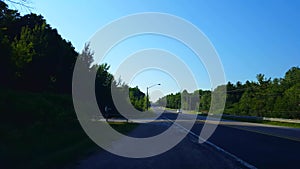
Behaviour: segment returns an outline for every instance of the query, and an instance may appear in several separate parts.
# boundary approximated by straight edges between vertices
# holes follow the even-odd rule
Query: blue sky
[[[160,12],[172,14],[183,18],[195,25],[208,37],[216,49],[223,64],[227,80],[233,82],[249,80],[255,80],[256,74],[262,73],[269,77],[283,77],[285,72],[293,66],[300,66],[300,1],[292,0],[229,0],[224,1],[210,0],[196,0],[192,1],[176,0],[145,0],[115,1],[117,0],[105,1],[94,0],[86,1],[64,1],[52,0],[50,1],[33,1],[31,5],[35,8],[31,12],[42,14],[50,25],[58,30],[62,37],[72,42],[77,51],[81,51],[85,43],[101,28],[112,21],[124,16],[136,13],[145,12]],[[194,54],[187,52],[189,51],[172,40],[167,46],[165,42],[170,40],[162,38],[158,41],[154,41],[156,37],[146,37],[126,42],[122,45],[128,45],[115,52],[115,57],[113,50],[110,54],[110,61],[112,65],[112,72],[122,59],[120,55],[122,50],[127,49],[124,55],[146,47],[160,48],[169,50],[179,55],[183,59],[188,58]],[[190,64],[191,68],[197,76],[200,88],[207,89],[211,88],[205,69],[200,65]],[[171,79],[156,90],[161,90],[165,94],[170,92],[174,92],[178,89]],[[131,82],[133,86],[143,83],[150,76],[145,73]],[[132,45],[139,41],[146,41],[145,45]],[[142,84],[141,88],[144,92],[147,84]],[[161,74],[156,76],[161,78],[166,75]]]

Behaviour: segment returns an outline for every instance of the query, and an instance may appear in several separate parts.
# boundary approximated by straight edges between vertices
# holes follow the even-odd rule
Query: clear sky
[[[72,42],[77,51],[81,51],[84,45],[93,35],[98,30],[112,21],[124,16],[136,13],[145,12],[160,12],[167,13],[181,17],[187,20],[198,27],[210,40],[216,49],[223,64],[227,80],[234,83],[238,81],[255,80],[257,73],[262,73],[269,77],[283,77],[285,72],[293,66],[300,66],[300,1],[294,0],[228,0],[224,1],[210,0],[196,0],[192,1],[178,0],[134,0],[126,1],[118,0],[102,1],[98,0],[82,1],[73,1],[52,0],[48,1],[32,1],[33,12],[43,15],[47,21],[52,27],[57,28],[62,37]],[[112,51],[107,58],[111,65],[111,72],[115,71],[117,65],[124,59],[120,55],[126,56],[137,50],[145,48],[161,48],[170,51],[184,59],[189,57],[193,54],[176,42],[163,37],[152,36],[145,36],[134,39],[130,39],[121,44],[119,50]],[[162,73],[153,80],[163,84],[155,88],[165,94],[172,92],[177,92],[176,83]],[[211,88],[207,75],[203,66],[191,65],[194,73],[200,75],[196,77],[200,88],[207,89]],[[151,77],[156,77],[149,72],[137,76],[129,83],[133,86],[137,85],[145,92],[146,86],[150,85],[145,79]],[[143,41],[147,41],[144,46],[138,43]]]

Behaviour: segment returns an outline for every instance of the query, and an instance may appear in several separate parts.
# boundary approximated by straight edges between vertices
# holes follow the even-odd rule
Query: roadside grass
[[[187,114],[194,114],[197,115],[202,113],[195,111],[194,111],[188,111]]]
[[[290,127],[296,128],[300,128],[300,124],[298,123],[293,123],[281,122],[267,121],[265,120],[261,123],[266,124],[279,126]]]
[[[116,122],[110,122],[109,124],[116,130],[121,133],[123,134],[127,134],[128,133],[134,129],[140,124],[137,123],[131,123],[121,122],[123,123],[118,122],[114,123]]]
[[[282,122],[278,122],[265,120],[247,118],[237,117],[228,117],[222,116],[222,119],[238,121],[245,122],[257,123],[264,124],[279,126],[288,127],[296,128],[300,128],[300,124],[298,123],[294,123]]]
[[[85,134],[78,121],[73,106],[72,98],[68,95],[59,95],[48,93],[36,93],[8,90],[0,89],[0,112],[1,116],[0,123],[0,158],[1,168],[29,169],[42,168],[57,168],[79,159],[87,155],[92,152],[101,149]],[[111,126],[120,132],[126,134],[135,128],[138,124],[120,123],[112,123]]]
[[[294,123],[282,122],[270,121],[261,119],[251,118],[234,117],[232,117],[222,116],[222,119],[229,120],[244,122],[256,123],[272,125],[278,126],[289,127],[296,128],[300,128],[300,123]],[[189,114],[196,114],[200,116],[206,117],[209,115],[206,113],[202,113],[194,111],[190,111]]]

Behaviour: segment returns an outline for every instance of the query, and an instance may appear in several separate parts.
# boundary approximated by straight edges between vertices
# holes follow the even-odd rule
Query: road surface
[[[300,130],[283,127],[275,127],[264,125],[240,122],[224,121],[219,125],[214,133],[209,139],[207,143],[202,144],[198,143],[198,137],[203,126],[204,117],[198,116],[197,121],[187,136],[177,145],[172,149],[164,153],[157,156],[146,158],[140,158],[134,159],[117,156],[106,151],[101,150],[69,167],[81,169],[92,168],[98,169],[105,168],[112,168],[116,169],[121,168],[130,168],[134,169],[139,168],[170,168],[174,169],[187,168],[246,168],[250,167],[265,168],[299,168],[299,159],[298,155],[300,151]],[[150,123],[142,124],[129,134],[131,137],[147,137],[156,135],[166,130],[171,125],[177,117],[177,113],[165,111],[158,120]],[[179,128],[174,134],[178,134],[186,131]],[[210,124],[215,125],[213,119]]]
[[[210,137],[208,141],[214,144],[232,154],[254,166],[258,168],[300,168],[299,158],[298,156],[300,152],[300,129],[297,129],[285,127],[274,127],[274,126],[258,124],[241,122],[226,121],[221,123],[217,128],[213,135]],[[201,121],[195,124],[191,131],[197,135],[199,135],[201,130],[203,126],[203,122]],[[176,114],[172,113],[166,113],[164,116],[167,118],[172,119],[176,118]],[[198,119],[203,119],[203,117],[198,116]]]

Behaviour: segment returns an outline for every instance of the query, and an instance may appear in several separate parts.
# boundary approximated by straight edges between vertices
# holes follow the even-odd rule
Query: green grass
[[[224,117],[223,115],[222,119],[232,120],[236,121],[247,122],[256,123],[265,124],[278,126],[291,127],[296,128],[300,128],[300,124],[298,123],[292,123],[282,122],[278,122],[263,120],[256,119],[252,119],[237,117]]]
[[[201,113],[196,111],[190,111],[186,112],[189,114],[193,114],[198,115],[198,114],[201,115]]]
[[[0,123],[0,133],[1,137],[0,142],[0,158],[1,168],[24,168],[22,169],[31,168],[56,168],[77,160],[96,150],[100,149],[94,142],[90,140],[81,127],[78,121],[74,110],[71,96],[67,95],[59,95],[48,93],[33,93],[0,89],[0,112],[1,116]],[[124,134],[129,132],[137,126],[137,124],[118,123],[120,124],[111,124],[115,129]]]
[[[265,121],[265,120],[261,123],[266,124],[280,126],[291,127],[296,128],[300,128],[300,124],[298,123],[291,123],[281,122],[267,121]]]
[[[136,123],[130,123],[122,122],[124,123],[117,122],[119,123],[109,123],[114,129],[123,134],[127,134],[128,133],[138,126],[138,124]]]

